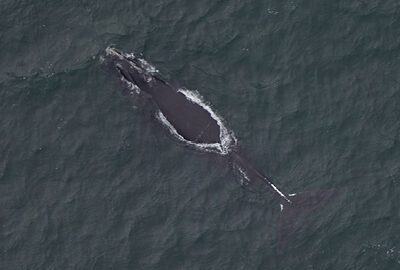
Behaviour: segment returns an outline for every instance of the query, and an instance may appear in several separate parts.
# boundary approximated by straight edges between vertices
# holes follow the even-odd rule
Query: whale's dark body
[[[332,190],[307,192],[288,195],[279,190],[272,182],[269,177],[265,176],[244,153],[242,149],[238,144],[232,133],[228,132],[221,121],[215,115],[213,111],[202,103],[192,99],[185,91],[174,86],[161,78],[147,62],[130,54],[126,54],[111,48],[107,48],[105,58],[120,79],[126,83],[129,96],[144,91],[151,99],[163,121],[178,138],[191,145],[197,146],[201,149],[225,156],[248,182],[271,192],[280,202],[282,211],[280,231],[281,235],[281,245],[286,243],[289,235],[295,231],[297,222],[300,217],[322,205],[335,192]]]

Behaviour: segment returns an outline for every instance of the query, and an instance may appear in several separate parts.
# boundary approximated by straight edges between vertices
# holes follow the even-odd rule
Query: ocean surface
[[[60,1],[0,0],[0,269],[243,269],[400,269],[400,4],[398,0],[311,1],[301,0],[214,0]],[[258,165],[286,193],[337,188],[337,196],[322,209],[308,215],[285,251],[278,248],[280,207],[278,202],[268,193],[241,186],[240,182],[223,163],[176,143],[130,103],[101,59],[106,47],[111,45],[124,51],[140,54],[160,70],[164,77],[189,89],[197,90],[225,122]]]

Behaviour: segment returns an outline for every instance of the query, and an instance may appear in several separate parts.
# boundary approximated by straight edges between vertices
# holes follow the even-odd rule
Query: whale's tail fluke
[[[263,174],[253,164],[241,148],[229,154],[233,162],[244,181],[251,183],[255,186],[268,191],[272,193],[281,205],[280,230],[280,234],[278,246],[280,250],[286,249],[288,242],[294,238],[294,234],[300,226],[299,225],[301,222],[309,213],[317,210],[328,202],[336,193],[336,189],[322,190],[311,191],[288,195],[278,189],[278,187],[273,184],[271,179]]]
[[[280,220],[279,244],[278,245],[280,250],[285,250],[289,242],[293,237],[301,222],[309,213],[315,211],[326,204],[330,200],[331,200],[336,193],[336,189],[330,189],[328,190],[324,190],[312,191],[294,194],[290,194],[289,197],[292,203],[283,205],[281,205],[282,210]]]

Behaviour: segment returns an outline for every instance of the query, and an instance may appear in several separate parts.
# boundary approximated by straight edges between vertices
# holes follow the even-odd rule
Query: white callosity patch
[[[122,77],[121,75],[120,80],[126,84],[130,91],[128,92],[132,95],[136,93],[136,94],[140,94],[140,89],[136,84],[132,82],[127,80],[123,75]]]
[[[207,111],[210,115],[217,123],[220,128],[220,143],[197,143],[187,140],[180,134],[177,131],[173,126],[166,118],[161,111],[158,110],[157,117],[168,129],[171,133],[173,135],[181,141],[189,145],[196,147],[197,149],[209,152],[214,152],[222,155],[226,155],[231,151],[231,147],[236,144],[237,141],[232,132],[228,131],[228,130],[223,123],[221,118],[216,115],[209,106],[205,104],[199,94],[189,90],[184,89],[180,89],[177,91],[181,93],[191,102],[197,104]]]
[[[136,94],[140,94],[140,88],[135,84],[127,80],[123,77],[120,79],[127,84],[129,89],[130,89],[129,93],[132,95],[136,93]]]
[[[111,47],[107,47],[105,51],[106,51],[106,55],[109,56],[111,55],[119,57],[122,61],[123,57],[124,56],[120,53],[119,53]]]

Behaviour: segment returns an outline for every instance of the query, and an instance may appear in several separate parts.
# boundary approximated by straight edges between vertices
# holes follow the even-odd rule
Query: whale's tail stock
[[[337,191],[336,189],[330,189],[328,190],[318,190],[305,192],[294,194],[290,194],[289,196],[291,203],[281,204],[281,211],[279,231],[279,241],[278,246],[281,251],[286,249],[288,244],[294,237],[295,232],[299,229],[300,225],[309,214],[316,211],[322,207],[333,198]]]

